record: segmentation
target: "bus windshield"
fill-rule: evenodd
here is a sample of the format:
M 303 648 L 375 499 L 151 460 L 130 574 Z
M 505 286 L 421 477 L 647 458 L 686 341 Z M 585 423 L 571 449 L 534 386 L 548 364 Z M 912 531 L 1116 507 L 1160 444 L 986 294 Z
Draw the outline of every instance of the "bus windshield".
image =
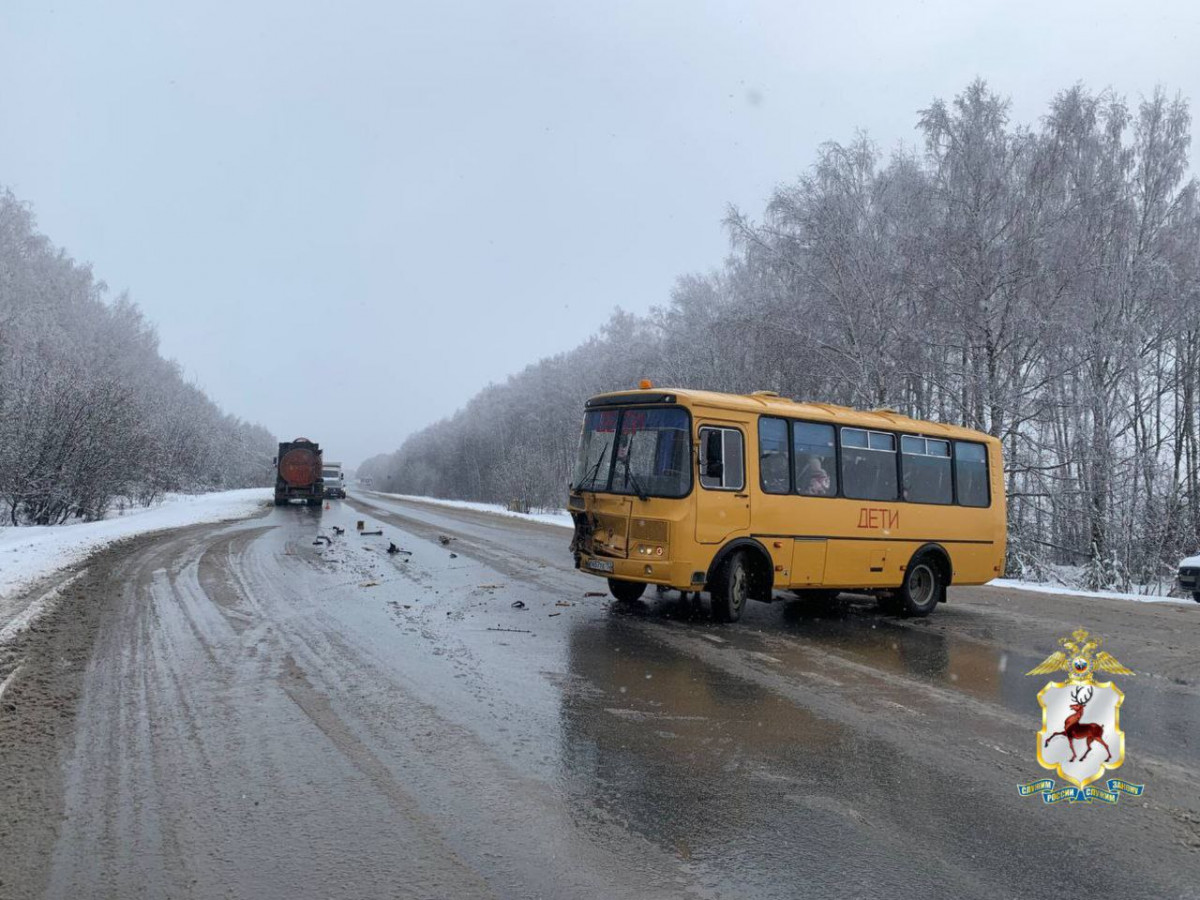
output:
M 591 410 L 586 415 L 573 482 L 574 490 L 581 490 L 664 497 L 683 497 L 691 490 L 689 418 L 685 409 L 673 408 L 609 410 Z

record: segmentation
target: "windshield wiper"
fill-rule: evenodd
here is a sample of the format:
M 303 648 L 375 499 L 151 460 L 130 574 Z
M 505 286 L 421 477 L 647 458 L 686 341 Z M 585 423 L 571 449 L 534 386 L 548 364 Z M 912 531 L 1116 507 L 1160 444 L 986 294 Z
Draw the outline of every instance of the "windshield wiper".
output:
M 584 485 L 591 483 L 593 490 L 595 479 L 598 474 L 598 470 L 608 450 L 609 444 L 606 442 L 589 473 L 576 485 L 571 490 L 582 490 Z
M 626 445 L 625 455 L 620 459 L 624 466 L 626 476 L 626 480 L 632 484 L 636 494 L 640 500 L 644 501 L 648 499 L 648 495 L 634 474 L 630 466 L 629 459 L 630 458 L 633 444 L 636 439 L 637 433 L 630 437 L 630 442 Z
M 640 484 L 637 478 L 633 473 L 629 464 L 628 458 L 624 458 L 622 462 L 624 466 L 627 480 L 631 483 L 639 499 L 644 501 L 648 499 L 648 495 Z

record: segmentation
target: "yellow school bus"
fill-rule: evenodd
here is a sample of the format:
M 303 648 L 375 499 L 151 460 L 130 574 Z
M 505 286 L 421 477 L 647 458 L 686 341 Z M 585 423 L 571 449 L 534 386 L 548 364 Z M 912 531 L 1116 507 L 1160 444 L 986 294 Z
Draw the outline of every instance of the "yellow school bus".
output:
M 980 584 L 1002 575 L 1006 542 L 1001 444 L 995 437 L 968 429 L 908 418 L 889 410 L 861 411 L 835 405 L 787 400 L 767 390 L 745 395 L 657 388 L 644 381 L 638 390 L 598 395 L 587 401 L 578 458 L 567 503 L 575 524 L 572 548 L 577 569 L 606 578 L 616 600 L 632 603 L 649 584 L 710 594 L 716 619 L 738 620 L 748 599 L 771 601 L 775 591 L 827 592 L 854 590 L 874 593 L 901 615 L 925 616 L 944 600 L 946 586 Z

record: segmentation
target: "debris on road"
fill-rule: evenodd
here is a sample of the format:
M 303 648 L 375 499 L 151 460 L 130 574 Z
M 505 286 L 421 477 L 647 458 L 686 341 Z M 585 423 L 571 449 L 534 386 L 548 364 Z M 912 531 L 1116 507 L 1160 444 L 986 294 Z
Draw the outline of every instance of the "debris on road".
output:
M 487 590 L 494 590 L 502 588 L 505 585 L 497 583 L 498 584 L 484 584 L 478 585 L 478 589 Z
M 558 600 L 555 605 L 559 607 L 569 607 L 575 604 L 562 600 Z
M 322 541 L 331 546 L 332 544 L 332 539 L 325 535 L 318 535 L 313 542 L 314 545 L 320 545 Z
M 512 608 L 519 609 L 526 609 L 526 604 L 521 600 L 516 600 L 511 604 Z
M 386 552 L 390 554 L 402 554 L 411 556 L 412 552 L 400 548 L 392 542 L 390 542 Z
M 453 539 L 453 538 L 444 534 L 439 534 L 437 540 L 444 546 L 449 544 Z
M 369 580 L 359 584 L 359 586 L 364 588 L 376 586 L 380 584 L 380 582 L 376 580 Z
M 561 612 L 553 612 L 548 614 L 550 618 L 551 617 L 557 616 L 561 615 Z
M 457 554 L 452 552 L 452 553 L 449 554 L 450 558 L 453 559 L 457 558 Z
M 608 595 L 604 592 L 594 591 L 585 592 L 583 596 L 588 598 L 593 597 L 605 597 Z
M 365 527 L 365 520 L 357 520 L 356 525 L 356 529 L 361 532 Z
M 343 536 L 345 531 L 344 527 L 333 525 L 332 529 L 337 536 Z
M 382 536 L 383 533 L 381 529 L 380 530 L 368 531 L 360 531 L 360 536 Z
M 518 633 L 533 634 L 532 631 L 524 629 L 517 629 L 501 627 L 489 627 L 484 630 L 496 632 L 505 632 Z

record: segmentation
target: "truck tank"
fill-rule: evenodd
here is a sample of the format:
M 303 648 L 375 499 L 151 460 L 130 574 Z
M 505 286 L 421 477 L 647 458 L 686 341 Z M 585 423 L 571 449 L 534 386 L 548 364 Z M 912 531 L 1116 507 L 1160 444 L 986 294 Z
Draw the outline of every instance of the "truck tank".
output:
M 318 444 L 306 438 L 298 438 L 290 442 L 281 442 L 276 460 L 277 476 L 275 491 L 275 505 L 282 505 L 293 499 L 303 499 L 310 505 L 319 505 L 324 493 L 322 474 L 322 452 Z

